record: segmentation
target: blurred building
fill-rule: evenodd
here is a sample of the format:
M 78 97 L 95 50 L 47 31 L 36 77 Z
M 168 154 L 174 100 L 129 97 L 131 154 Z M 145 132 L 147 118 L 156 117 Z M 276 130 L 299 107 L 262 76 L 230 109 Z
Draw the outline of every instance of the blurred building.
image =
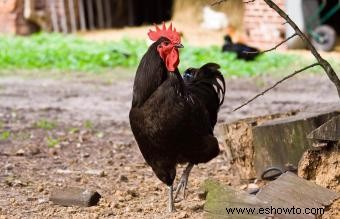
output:
M 81 30 L 82 31 L 100 29 L 104 29 L 127 26 L 136 26 L 144 24 L 150 24 L 168 20 L 171 18 L 172 10 L 172 0 L 82 0 L 2 0 L 0 3 L 0 32 L 5 33 L 9 33 L 23 35 L 32 33 L 40 29 L 50 31 L 68 33 Z
M 192 26 L 194 21 L 197 26 L 202 20 L 202 8 L 214 1 L 202 0 L 0 0 L 0 33 L 7 33 L 25 35 L 41 30 L 68 33 L 78 31 L 82 31 L 113 28 L 158 23 L 172 19 L 183 22 Z M 244 42 L 250 45 L 260 48 L 268 48 L 290 36 L 293 32 L 281 17 L 262 0 L 257 0 L 250 3 L 243 3 L 243 0 L 229 0 L 213 7 L 213 9 L 224 13 L 228 16 L 229 27 L 225 29 L 225 34 L 231 34 L 234 41 Z M 275 0 L 275 3 L 288 13 L 291 18 L 297 23 L 299 27 L 308 32 L 312 29 L 319 25 L 318 20 L 313 18 L 327 16 L 329 12 L 340 5 L 339 0 Z M 323 23 L 330 26 L 339 34 L 340 30 L 340 9 Z M 297 38 L 280 47 L 289 46 L 293 48 L 302 47 L 301 43 Z M 318 9 L 325 3 L 323 10 Z

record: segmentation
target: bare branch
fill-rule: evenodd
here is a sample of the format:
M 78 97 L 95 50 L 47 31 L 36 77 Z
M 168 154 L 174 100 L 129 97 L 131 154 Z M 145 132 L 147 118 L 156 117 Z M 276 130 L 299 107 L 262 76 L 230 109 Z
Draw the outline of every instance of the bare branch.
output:
M 337 75 L 331 65 L 324 59 L 323 59 L 317 51 L 315 47 L 314 47 L 309 39 L 299 28 L 289 17 L 285 12 L 281 9 L 271 0 L 264 0 L 270 7 L 278 13 L 281 17 L 287 21 L 290 25 L 306 44 L 308 48 L 317 60 L 320 65 L 324 70 L 328 76 L 335 86 L 338 92 L 338 96 L 340 97 L 340 81 Z
M 262 53 L 274 50 L 278 47 L 292 38 L 298 35 L 306 44 L 308 48 L 316 59 L 317 63 L 306 67 L 297 71 L 292 74 L 287 76 L 272 86 L 261 93 L 257 95 L 240 106 L 234 109 L 233 111 L 236 111 L 270 90 L 287 79 L 294 76 L 294 75 L 307 69 L 318 65 L 322 67 L 331 81 L 332 81 L 336 88 L 340 99 L 340 81 L 337 75 L 332 67 L 329 62 L 322 58 L 316 49 L 313 45 L 310 40 L 299 28 L 289 17 L 284 11 L 280 8 L 271 0 L 263 0 L 266 4 L 278 13 L 294 30 L 296 34 L 294 34 L 271 49 L 260 52 Z M 217 0 L 212 6 L 226 1 L 228 0 Z M 253 2 L 256 0 L 251 0 L 244 2 L 247 3 Z M 250 53 L 255 53 L 253 52 L 247 52 Z
M 314 63 L 314 64 L 307 66 L 299 70 L 298 70 L 291 74 L 286 76 L 279 81 L 275 83 L 275 84 L 268 88 L 263 91 L 247 101 L 238 107 L 232 110 L 232 112 L 236 111 L 241 108 L 247 105 L 251 102 L 258 98 L 259 97 L 263 95 L 267 92 L 274 88 L 281 83 L 290 78 L 301 72 L 313 67 L 322 65 L 319 63 Z
M 228 1 L 226 0 L 220 0 L 216 1 L 210 5 L 213 6 L 218 5 L 222 3 L 223 2 Z
M 226 2 L 228 0 L 218 0 L 214 2 L 210 5 L 213 6 L 218 5 L 222 3 L 222 2 Z M 250 0 L 242 2 L 245 3 L 245 4 L 254 2 L 256 0 Z
M 261 51 L 249 52 L 251 51 L 243 51 L 243 53 L 249 53 L 247 54 L 254 53 L 264 53 L 269 52 L 275 50 L 280 46 L 288 41 L 299 34 L 295 33 L 286 39 L 282 41 L 278 44 L 272 48 L 267 50 Z

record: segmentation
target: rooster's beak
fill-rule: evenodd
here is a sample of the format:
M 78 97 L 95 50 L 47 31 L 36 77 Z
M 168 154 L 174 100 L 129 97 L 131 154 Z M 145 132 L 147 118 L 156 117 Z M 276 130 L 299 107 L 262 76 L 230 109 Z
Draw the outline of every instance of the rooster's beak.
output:
M 179 43 L 174 46 L 177 48 L 184 48 L 184 46 L 180 43 Z

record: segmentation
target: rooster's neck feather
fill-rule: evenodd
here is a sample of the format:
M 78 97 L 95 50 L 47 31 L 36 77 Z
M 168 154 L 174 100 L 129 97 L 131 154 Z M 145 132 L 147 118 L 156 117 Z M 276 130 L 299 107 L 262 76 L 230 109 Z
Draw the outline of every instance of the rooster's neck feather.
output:
M 135 77 L 133 91 L 133 95 L 132 106 L 137 107 L 141 106 L 158 87 L 166 80 L 168 76 L 168 72 L 165 65 L 163 61 L 160 57 L 157 50 L 157 46 L 160 40 L 151 45 L 148 50 L 143 57 L 138 67 Z

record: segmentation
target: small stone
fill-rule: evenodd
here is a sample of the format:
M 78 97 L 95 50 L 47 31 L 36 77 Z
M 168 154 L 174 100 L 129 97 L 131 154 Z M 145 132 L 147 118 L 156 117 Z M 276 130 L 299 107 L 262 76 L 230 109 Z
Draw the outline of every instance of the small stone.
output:
M 17 156 L 23 156 L 25 153 L 26 152 L 22 149 L 19 149 L 16 153 Z
M 49 202 L 48 201 L 48 199 L 46 198 L 39 198 L 38 200 L 38 204 L 41 204 Z
M 58 155 L 58 151 L 55 149 L 50 149 L 50 151 L 49 151 L 51 155 L 55 156 Z
M 40 153 L 40 149 L 38 147 L 34 147 L 30 149 L 30 155 L 34 156 L 35 155 L 39 154 Z
M 250 188 L 254 189 L 255 187 L 256 189 L 260 187 L 256 184 L 252 183 L 248 185 L 248 189 Z
M 140 195 L 134 190 L 129 190 L 131 189 L 127 190 L 127 194 L 132 196 L 133 197 L 137 197 Z
M 16 187 L 22 187 L 27 186 L 27 183 L 20 181 L 22 180 L 15 179 L 13 182 L 13 186 Z
M 100 177 L 104 177 L 107 176 L 106 172 L 103 170 L 89 170 L 85 171 L 85 174 L 91 175 L 95 175 Z
M 35 197 L 29 197 L 25 200 L 30 201 L 36 201 L 38 199 Z
M 86 189 L 76 188 L 65 188 L 67 189 L 58 190 L 54 191 L 50 197 L 50 201 L 51 201 L 56 204 L 58 204 L 64 206 L 78 206 L 87 207 L 97 205 L 101 197 L 101 196 L 98 192 Z
M 44 191 L 44 187 L 41 185 L 40 184 L 37 188 L 38 193 L 39 192 L 43 192 Z
M 201 189 L 198 193 L 198 196 L 200 200 L 205 200 L 207 195 L 207 192 L 202 190 Z
M 80 182 L 82 178 L 81 176 L 77 176 L 76 178 L 75 176 L 75 181 L 78 182 Z
M 241 190 L 245 190 L 248 186 L 249 185 L 241 185 L 240 188 Z
M 107 161 L 107 164 L 112 165 L 114 164 L 113 160 L 111 159 Z
M 129 201 L 133 199 L 132 195 L 129 194 L 125 196 L 125 200 L 128 201 Z
M 119 180 L 119 181 L 124 182 L 128 182 L 128 177 L 124 175 L 120 175 Z
M 119 202 L 124 202 L 125 200 L 126 199 L 122 196 L 118 196 L 117 198 Z
M 5 165 L 5 170 L 9 171 L 13 170 L 14 166 L 12 164 L 8 163 Z
M 89 153 L 84 153 L 83 156 L 83 158 L 87 158 L 91 156 L 90 155 Z
M 260 189 L 258 185 L 253 183 L 252 183 L 248 185 L 246 192 L 250 194 L 256 194 Z

